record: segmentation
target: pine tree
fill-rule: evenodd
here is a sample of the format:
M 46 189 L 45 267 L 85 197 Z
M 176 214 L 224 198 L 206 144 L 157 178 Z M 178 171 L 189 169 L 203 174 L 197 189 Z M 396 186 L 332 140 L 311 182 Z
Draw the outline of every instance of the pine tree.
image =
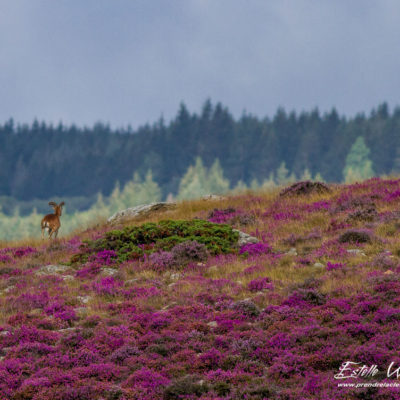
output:
M 374 176 L 374 172 L 372 168 L 372 163 L 369 158 L 370 150 L 366 145 L 363 137 L 359 136 L 354 143 L 351 148 L 346 158 L 346 162 L 343 171 L 343 176 L 346 183 L 350 183 L 356 181 L 368 179 Z
M 217 158 L 208 172 L 207 180 L 207 184 L 208 194 L 221 194 L 226 192 L 229 190 L 230 184 L 228 180 L 224 178 L 222 168 L 218 159 Z
M 302 176 L 300 178 L 301 181 L 307 181 L 312 180 L 312 176 L 308 168 L 306 168 L 303 172 Z
M 289 172 L 287 168 L 286 167 L 286 163 L 283 161 L 280 165 L 276 172 L 276 177 L 278 185 L 283 185 L 287 183 L 288 183 L 289 179 L 288 174 Z
M 182 178 L 179 185 L 179 190 L 177 198 L 181 200 L 184 199 L 190 199 L 200 197 L 203 195 L 207 194 L 206 175 L 206 170 L 200 157 L 196 157 L 196 161 L 194 166 L 190 166 L 185 174 Z
M 239 180 L 236 185 L 233 189 L 233 193 L 238 193 L 246 191 L 248 188 L 245 183 L 241 180 Z

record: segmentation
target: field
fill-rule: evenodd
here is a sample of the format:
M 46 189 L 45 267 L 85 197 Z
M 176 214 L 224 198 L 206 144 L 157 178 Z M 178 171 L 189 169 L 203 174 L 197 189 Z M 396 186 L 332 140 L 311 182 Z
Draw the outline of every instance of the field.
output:
M 166 246 L 158 248 L 150 241 L 138 246 L 144 254 L 122 258 L 121 247 L 115 251 L 107 247 L 113 237 L 100 249 L 96 247 L 111 229 L 124 229 L 100 223 L 73 236 L 62 237 L 54 242 L 35 240 L 0 243 L 0 400 L 61 400 L 254 399 L 400 399 L 397 375 L 387 376 L 388 366 L 394 373 L 400 364 L 400 181 L 374 178 L 359 184 L 330 186 L 330 191 L 305 194 L 300 189 L 281 197 L 278 191 L 248 193 L 219 200 L 181 202 L 175 210 L 135 222 L 135 226 L 163 220 L 207 220 L 224 226 L 230 232 L 231 226 L 258 238 L 261 242 L 240 247 L 197 247 L 186 252 L 186 258 L 173 263 L 174 250 Z M 339 372 L 345 361 L 354 362 L 353 369 L 365 365 L 376 373 L 353 372 L 357 377 L 346 378 L 352 371 Z M 380 389 L 376 383 L 392 386 Z M 355 382 L 360 387 L 344 387 Z

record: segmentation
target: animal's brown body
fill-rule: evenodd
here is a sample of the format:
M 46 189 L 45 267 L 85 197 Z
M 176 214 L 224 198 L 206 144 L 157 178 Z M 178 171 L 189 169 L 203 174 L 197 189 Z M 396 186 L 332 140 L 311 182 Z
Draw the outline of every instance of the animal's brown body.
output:
M 54 202 L 49 202 L 49 205 L 54 208 L 54 214 L 49 214 L 44 217 L 41 222 L 42 235 L 42 239 L 44 239 L 44 233 L 45 229 L 48 229 L 49 238 L 51 239 L 53 234 L 54 234 L 54 238 L 57 238 L 58 231 L 61 225 L 60 222 L 60 217 L 62 214 L 62 208 L 65 204 L 66 203 L 62 202 L 58 205 Z

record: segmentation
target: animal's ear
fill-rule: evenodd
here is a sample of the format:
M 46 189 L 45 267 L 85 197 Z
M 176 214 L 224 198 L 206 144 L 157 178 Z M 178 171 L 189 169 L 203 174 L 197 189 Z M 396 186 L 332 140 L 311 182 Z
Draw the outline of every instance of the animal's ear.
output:
M 61 207 L 62 207 L 66 204 L 63 202 L 62 202 L 58 205 Z
M 48 203 L 50 205 L 48 206 L 55 207 L 58 205 L 54 202 L 52 201 Z

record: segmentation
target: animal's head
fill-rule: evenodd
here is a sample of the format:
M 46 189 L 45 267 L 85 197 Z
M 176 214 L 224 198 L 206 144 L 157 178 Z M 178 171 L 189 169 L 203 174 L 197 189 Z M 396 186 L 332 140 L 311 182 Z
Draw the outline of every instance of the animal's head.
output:
M 53 202 L 49 202 L 49 205 L 54 209 L 55 213 L 55 215 L 60 216 L 62 215 L 62 209 L 65 203 L 63 202 L 57 205 L 57 203 Z

